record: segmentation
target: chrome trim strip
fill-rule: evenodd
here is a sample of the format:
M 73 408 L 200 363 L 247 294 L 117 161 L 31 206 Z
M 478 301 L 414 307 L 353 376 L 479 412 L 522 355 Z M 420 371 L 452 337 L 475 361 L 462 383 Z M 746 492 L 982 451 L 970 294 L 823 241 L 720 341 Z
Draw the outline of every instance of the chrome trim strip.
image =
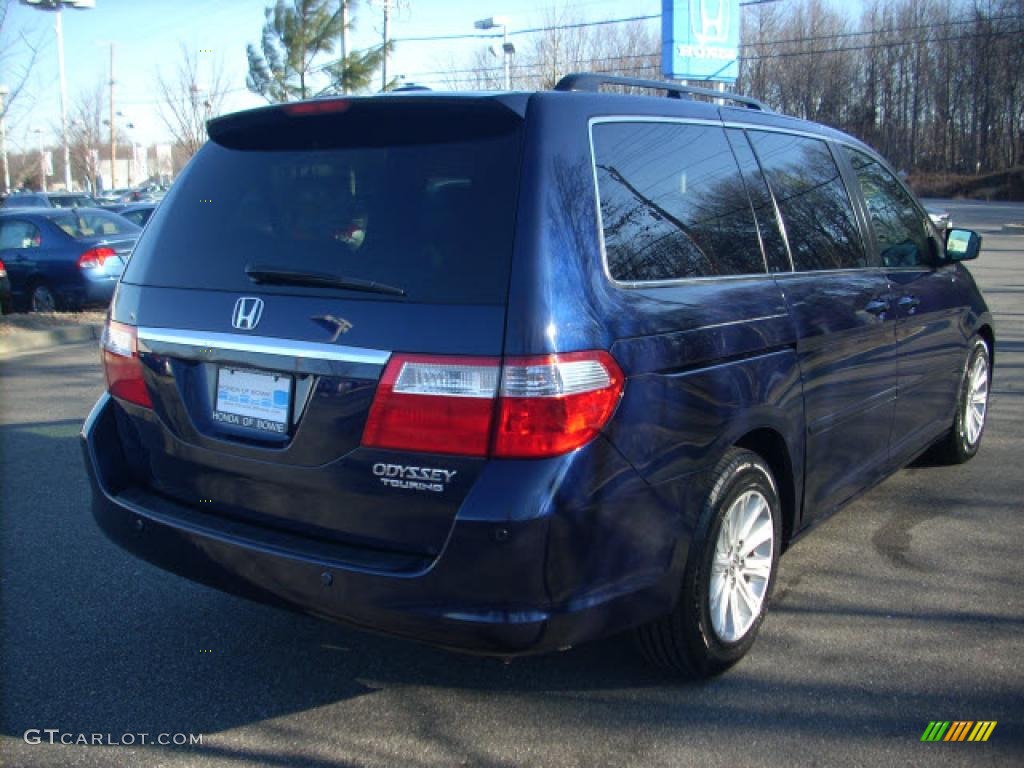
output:
M 774 314 L 750 318 L 746 318 L 701 326 L 691 329 L 687 329 L 683 332 L 711 330 L 726 327 L 738 325 L 743 325 L 771 320 L 786 318 L 790 316 L 784 312 Z
M 775 133 L 779 133 L 817 139 L 824 141 L 835 141 L 839 142 L 840 140 L 830 135 L 821 133 L 779 126 L 768 125 L 752 122 L 723 121 L 723 125 L 727 128 L 731 128 L 747 130 L 757 130 Z
M 378 365 L 385 366 L 391 355 L 390 351 L 277 338 L 211 332 L 139 327 L 137 331 L 139 341 L 280 356 Z

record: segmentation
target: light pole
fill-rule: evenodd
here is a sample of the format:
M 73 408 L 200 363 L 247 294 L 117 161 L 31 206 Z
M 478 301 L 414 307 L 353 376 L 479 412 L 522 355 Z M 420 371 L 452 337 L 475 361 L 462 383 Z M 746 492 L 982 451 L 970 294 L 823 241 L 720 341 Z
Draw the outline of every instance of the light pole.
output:
M 505 90 L 511 90 L 511 76 L 510 69 L 511 57 L 515 52 L 515 47 L 508 39 L 508 21 L 507 17 L 501 16 L 496 16 L 485 19 L 479 20 L 474 23 L 475 28 L 483 30 L 493 29 L 498 27 L 502 27 L 503 42 L 502 46 L 504 71 L 504 86 Z
M 67 7 L 80 10 L 87 10 L 95 7 L 95 0 L 19 0 L 22 4 L 42 10 L 55 12 L 55 31 L 57 40 L 60 92 L 61 119 L 64 159 L 64 171 L 65 185 L 68 192 L 72 190 L 72 180 L 70 156 L 70 149 L 67 124 L 67 103 L 62 22 L 62 8 Z
M 5 111 L 5 100 L 10 91 L 6 85 L 0 85 L 0 154 L 2 157 L 4 194 L 10 193 L 10 179 L 7 150 L 6 145 Z

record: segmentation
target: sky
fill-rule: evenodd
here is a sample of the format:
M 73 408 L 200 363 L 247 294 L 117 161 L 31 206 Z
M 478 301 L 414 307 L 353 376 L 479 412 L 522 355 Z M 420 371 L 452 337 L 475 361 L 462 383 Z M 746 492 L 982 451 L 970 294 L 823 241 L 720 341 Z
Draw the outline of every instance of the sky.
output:
M 93 11 L 64 10 L 63 23 L 69 113 L 78 95 L 109 80 L 109 42 L 115 42 L 115 100 L 119 127 L 128 122 L 135 126 L 127 135 L 145 145 L 170 138 L 159 116 L 154 84 L 159 70 L 170 76 L 180 57 L 180 44 L 205 52 L 199 56 L 221 59 L 231 90 L 225 103 L 226 112 L 266 103 L 245 89 L 246 43 L 259 44 L 264 19 L 263 10 L 274 0 L 96 0 Z M 388 73 L 430 85 L 441 85 L 437 70 L 466 65 L 475 49 L 486 49 L 492 40 L 403 41 L 403 38 L 459 34 L 482 35 L 472 24 L 477 19 L 501 15 L 508 19 L 509 32 L 543 24 L 552 8 L 560 8 L 574 20 L 594 20 L 660 13 L 661 0 L 406 0 L 392 0 L 390 34 L 397 42 Z M 7 115 L 8 151 L 15 152 L 37 148 L 40 136 L 32 131 L 40 127 L 48 146 L 57 146 L 60 120 L 58 64 L 53 15 L 12 1 L 3 30 L 0 85 L 14 79 L 26 60 L 25 48 L 17 43 L 17 33 L 43 43 L 28 86 Z M 349 44 L 360 49 L 380 42 L 383 0 L 358 0 L 354 9 L 356 28 Z

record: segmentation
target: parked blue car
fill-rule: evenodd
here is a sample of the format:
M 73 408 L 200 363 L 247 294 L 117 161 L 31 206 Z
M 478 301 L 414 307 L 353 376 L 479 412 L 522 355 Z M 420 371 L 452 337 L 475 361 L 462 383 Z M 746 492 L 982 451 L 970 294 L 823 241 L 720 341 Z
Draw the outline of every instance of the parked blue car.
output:
M 9 275 L 13 304 L 17 310 L 49 311 L 107 305 L 141 229 L 128 220 L 105 211 L 89 208 L 62 209 L 24 208 L 0 208 L 0 254 Z
M 160 202 L 157 201 L 132 203 L 123 206 L 115 212 L 140 227 L 144 227 Z
M 993 319 L 964 262 L 979 255 L 980 237 L 966 229 L 940 233 L 892 169 L 869 146 L 826 127 L 771 113 L 746 97 L 664 83 L 577 74 L 549 92 L 480 95 L 419 92 L 283 104 L 221 117 L 209 123 L 209 139 L 152 217 L 118 286 L 102 344 L 108 385 L 81 432 L 97 522 L 112 540 L 143 559 L 219 589 L 445 647 L 504 656 L 554 650 L 631 629 L 647 659 L 672 671 L 703 677 L 725 671 L 749 650 L 761 625 L 782 551 L 797 535 L 929 449 L 943 461 L 964 462 L 977 453 L 983 433 L 995 341 Z M 676 98 L 601 93 L 607 83 L 664 92 Z

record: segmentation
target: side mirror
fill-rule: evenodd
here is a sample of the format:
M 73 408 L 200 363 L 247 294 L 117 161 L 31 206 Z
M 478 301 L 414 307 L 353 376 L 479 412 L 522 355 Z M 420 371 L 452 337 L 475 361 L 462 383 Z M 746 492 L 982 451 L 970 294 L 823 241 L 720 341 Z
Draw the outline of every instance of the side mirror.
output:
M 946 253 L 948 258 L 953 261 L 964 261 L 976 259 L 979 255 L 982 238 L 976 231 L 952 228 L 946 232 Z

